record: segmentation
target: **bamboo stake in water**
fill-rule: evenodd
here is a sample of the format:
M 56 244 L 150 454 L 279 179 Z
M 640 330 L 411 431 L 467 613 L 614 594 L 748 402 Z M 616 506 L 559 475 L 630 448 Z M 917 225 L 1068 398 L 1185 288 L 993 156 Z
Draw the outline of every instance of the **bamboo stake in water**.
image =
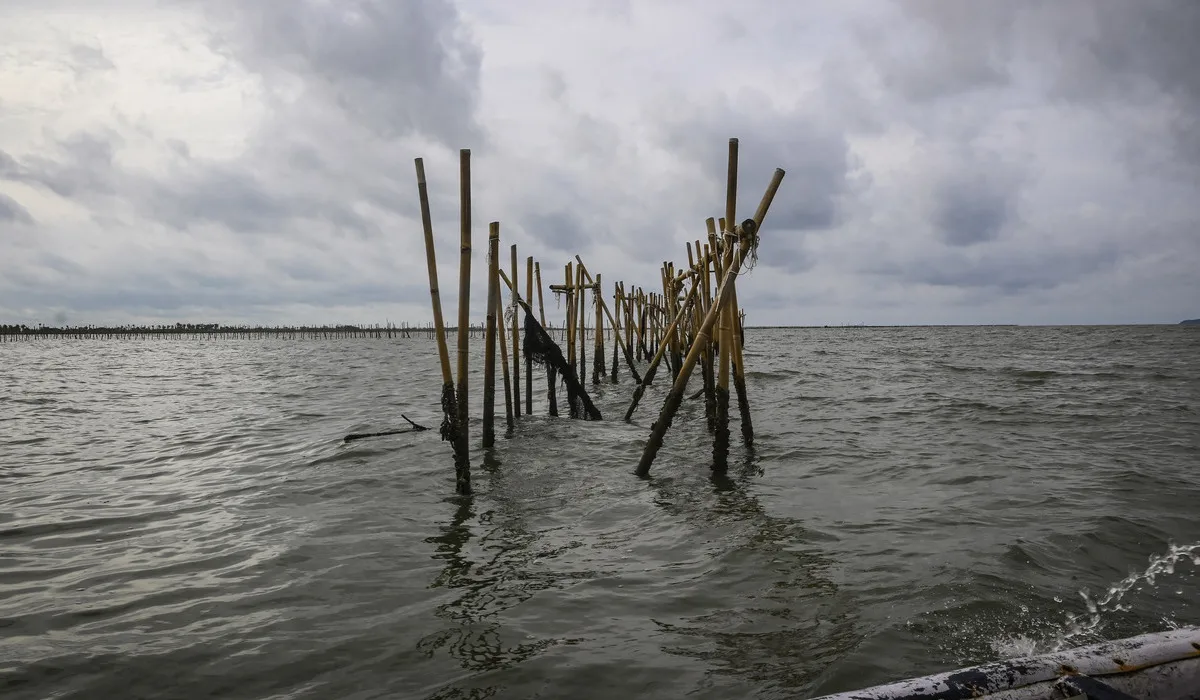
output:
M 629 422 L 639 403 L 646 388 L 652 381 L 656 371 L 665 354 L 665 346 L 660 346 L 659 350 L 652 359 L 645 373 L 644 377 L 635 389 L 634 395 L 630 405 L 625 415 L 625 421 Z M 691 302 L 701 285 L 694 283 L 685 300 L 684 304 Z
M 507 434 L 510 436 L 515 427 L 511 396 L 511 383 L 509 371 L 506 330 L 500 322 L 497 335 L 500 352 L 500 365 L 502 369 L 502 377 L 504 393 L 506 417 Z M 503 318 L 502 302 L 498 293 L 496 312 L 498 316 L 498 320 Z M 496 271 L 499 277 L 504 275 L 503 271 L 497 264 Z
M 731 349 L 733 365 L 733 378 L 738 400 L 742 435 L 745 442 L 749 445 L 753 443 L 753 428 L 745 376 L 743 345 L 744 341 L 744 330 L 741 323 L 735 317 L 731 339 Z M 738 310 L 737 292 L 736 287 L 731 290 L 732 297 L 730 313 L 732 317 Z
M 719 312 L 717 321 L 718 369 L 716 388 L 716 415 L 713 452 L 713 469 L 719 472 L 726 471 L 729 448 L 729 390 L 732 330 L 730 326 L 731 316 L 731 305 L 728 301 Z M 739 245 L 731 230 L 734 225 L 736 209 L 739 144 L 737 138 L 730 138 L 728 146 L 727 192 L 725 214 L 722 224 L 722 243 L 727 250 Z M 719 293 L 731 300 L 734 294 L 735 274 L 719 280 Z
M 603 345 L 603 320 L 601 306 L 603 302 L 601 290 L 601 276 L 598 272 L 595 279 L 595 308 L 594 312 L 595 324 L 593 355 L 593 385 L 600 384 L 600 376 L 605 370 L 604 363 L 605 359 Z
M 637 469 L 637 475 L 644 476 L 649 474 L 650 467 L 662 446 L 664 437 L 682 401 L 688 380 L 699 357 L 701 347 L 708 342 L 717 314 L 728 300 L 723 294 L 725 286 L 717 291 L 716 297 L 697 333 L 697 337 L 684 362 L 679 375 L 667 397 L 659 417 L 655 423 Z M 735 251 L 731 251 L 732 257 L 730 267 L 726 273 L 736 278 L 745 256 L 750 250 L 772 201 L 785 174 L 782 169 L 776 169 L 772 179 L 760 203 L 754 219 L 745 221 L 742 226 L 743 237 Z
M 434 321 L 433 328 L 436 337 L 443 380 L 441 399 L 443 411 L 443 420 L 440 432 L 442 439 L 450 442 L 455 455 L 456 473 L 456 488 L 458 488 L 459 462 L 466 459 L 462 454 L 462 443 L 458 434 L 458 414 L 456 394 L 450 361 L 441 304 L 430 210 L 425 172 L 422 158 L 416 158 L 415 163 L 426 253 L 428 274 Z
M 456 487 L 459 494 L 465 495 L 471 493 L 468 440 L 468 352 L 470 321 L 471 218 L 470 149 L 461 149 L 460 154 L 460 203 L 461 245 L 459 291 L 457 393 L 458 435 L 460 459 L 456 459 Z
M 517 247 L 514 243 L 510 248 L 511 254 L 511 290 L 513 302 L 512 331 L 512 343 L 513 409 L 514 416 L 518 418 L 521 416 L 520 359 L 519 316 L 517 311 L 516 300 L 519 295 L 518 276 Z
M 577 309 L 578 329 L 577 344 L 579 352 L 579 371 L 576 375 L 586 377 L 587 364 L 586 359 L 586 294 L 583 288 L 582 275 L 582 270 L 577 267 L 575 284 L 577 293 L 578 308 Z
M 485 448 L 494 446 L 495 438 L 494 429 L 497 316 L 500 306 L 499 281 L 497 272 L 499 245 L 499 222 L 490 222 L 489 229 L 487 307 L 485 339 L 483 434 L 482 443 Z
M 532 375 L 533 363 L 532 356 L 526 357 L 525 368 L 526 389 L 525 398 L 525 411 L 527 415 L 532 415 L 533 410 L 532 405 Z M 534 261 L 532 256 L 527 257 L 526 274 L 526 294 L 524 298 L 527 303 L 532 303 L 533 290 Z M 519 316 L 518 310 L 514 309 L 514 324 Z
M 418 189 L 424 233 L 430 292 L 433 310 L 434 326 L 443 378 L 444 383 L 452 385 L 453 381 L 441 304 L 432 227 L 425 172 L 422 158 L 416 158 L 415 162 L 418 184 Z
M 622 342 L 619 334 L 615 334 L 616 336 L 615 340 L 624 352 L 627 363 L 635 382 L 642 381 L 636 368 L 632 354 L 626 344 Z M 588 285 L 593 283 L 592 277 L 583 262 L 580 256 L 576 254 L 575 259 L 582 273 L 582 278 Z M 617 326 L 613 314 L 609 312 L 607 305 L 603 301 L 602 294 L 600 294 L 599 306 L 608 317 L 609 321 L 613 324 L 614 328 Z
M 577 359 L 575 353 L 575 313 L 576 309 L 574 284 L 574 269 L 572 263 L 568 262 L 565 267 L 565 283 L 566 293 L 565 326 L 564 333 L 567 350 L 566 359 L 578 377 Z
M 548 412 L 550 416 L 558 416 L 557 402 L 556 397 L 556 372 L 548 362 L 547 367 L 547 390 Z M 542 281 L 540 271 L 540 263 L 535 262 L 534 269 L 536 281 L 539 317 L 544 329 L 546 326 L 544 307 Z

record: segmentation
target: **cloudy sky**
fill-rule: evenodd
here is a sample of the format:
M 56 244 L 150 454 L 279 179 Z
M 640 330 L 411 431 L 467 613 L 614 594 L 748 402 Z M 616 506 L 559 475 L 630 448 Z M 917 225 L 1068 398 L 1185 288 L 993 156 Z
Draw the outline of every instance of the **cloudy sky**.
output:
M 761 260 L 738 290 L 750 324 L 1069 323 L 1177 322 L 1200 314 L 1200 3 L 1195 0 L 915 1 L 640 0 L 0 0 L 0 322 L 91 323 L 140 321 L 423 322 L 430 318 L 413 158 L 424 157 L 430 182 L 444 303 L 456 305 L 459 148 L 473 149 L 475 242 L 474 316 L 482 320 L 487 221 L 500 220 L 502 241 L 539 260 L 552 282 L 575 253 L 608 279 L 654 287 L 661 260 L 686 261 L 684 242 L 704 235 L 704 217 L 721 214 L 727 138 L 741 139 L 741 214 L 749 214 L 776 166 L 789 172 L 763 230 Z

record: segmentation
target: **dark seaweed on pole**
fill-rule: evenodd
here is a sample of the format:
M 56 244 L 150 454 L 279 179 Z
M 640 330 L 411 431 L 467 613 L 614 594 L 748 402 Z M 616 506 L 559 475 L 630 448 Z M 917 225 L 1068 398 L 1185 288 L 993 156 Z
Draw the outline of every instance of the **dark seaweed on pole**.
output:
M 568 390 L 568 398 L 571 408 L 571 415 L 584 417 L 589 420 L 601 420 L 602 416 L 587 394 L 571 366 L 567 361 L 558 345 L 553 341 L 533 315 L 530 308 L 524 301 L 517 301 L 525 313 L 525 327 L 524 350 L 525 356 L 537 364 L 554 368 L 563 378 Z

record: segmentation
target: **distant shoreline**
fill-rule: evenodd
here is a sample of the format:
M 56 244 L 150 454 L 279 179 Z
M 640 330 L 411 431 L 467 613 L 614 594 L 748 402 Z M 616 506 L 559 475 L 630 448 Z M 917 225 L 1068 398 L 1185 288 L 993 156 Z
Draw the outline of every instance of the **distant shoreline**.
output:
M 312 337 L 408 337 L 433 335 L 432 322 L 418 325 L 404 323 L 375 324 L 283 325 L 273 326 L 259 325 L 187 324 L 177 324 L 102 326 L 28 326 L 21 324 L 0 324 L 0 337 L 102 337 L 207 335 L 212 336 L 291 336 L 306 335 Z M 745 325 L 746 330 L 844 330 L 950 328 L 989 328 L 1124 327 L 1200 325 L 1200 319 L 1190 319 L 1176 323 L 1076 324 L 852 324 L 830 325 Z M 472 334 L 484 332 L 484 324 L 470 325 Z M 561 326 L 548 324 L 547 331 L 562 331 Z M 445 326 L 446 333 L 457 333 L 457 326 Z M 588 327 L 588 332 L 594 332 L 594 327 Z

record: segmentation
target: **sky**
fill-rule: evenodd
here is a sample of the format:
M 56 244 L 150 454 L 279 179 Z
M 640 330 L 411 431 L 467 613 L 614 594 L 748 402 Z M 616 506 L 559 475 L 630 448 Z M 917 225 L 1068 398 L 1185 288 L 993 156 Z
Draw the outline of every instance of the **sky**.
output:
M 727 139 L 740 141 L 739 218 L 749 217 L 776 167 L 788 172 L 761 231 L 758 263 L 738 283 L 748 325 L 1007 323 L 1034 324 L 1173 323 L 1200 315 L 1200 2 L 1193 0 L 1009 0 L 990 2 L 859 0 L 505 0 L 0 0 L 0 323 L 426 323 L 432 318 L 414 166 L 423 157 L 429 181 L 443 305 L 452 320 L 457 306 L 460 148 L 471 149 L 473 208 L 472 319 L 484 319 L 487 223 L 499 221 L 504 262 L 511 244 L 541 263 L 545 284 L 561 282 L 563 266 L 577 254 L 606 280 L 658 289 L 661 262 L 687 263 L 685 243 L 705 236 L 704 218 L 723 215 Z

